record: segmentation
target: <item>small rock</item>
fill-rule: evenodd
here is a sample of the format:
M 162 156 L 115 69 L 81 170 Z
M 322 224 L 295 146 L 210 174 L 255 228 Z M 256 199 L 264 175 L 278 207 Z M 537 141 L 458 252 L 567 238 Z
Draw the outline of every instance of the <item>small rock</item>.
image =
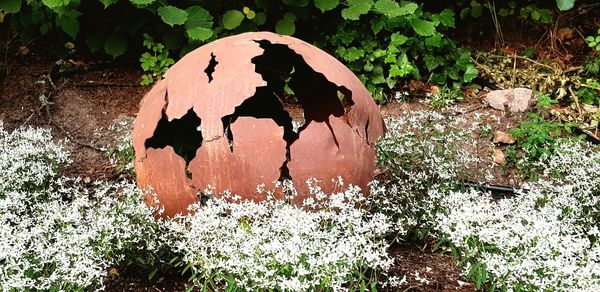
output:
M 493 150 L 492 159 L 493 157 L 493 162 L 497 164 L 502 165 L 506 163 L 506 159 L 504 154 L 502 150 L 498 148 L 496 148 Z
M 512 112 L 523 112 L 533 105 L 535 101 L 532 90 L 525 88 L 516 88 L 512 89 L 500 90 L 495 90 L 488 93 L 485 98 L 486 102 L 493 108 L 500 110 L 505 110 L 507 109 Z
M 86 176 L 83 180 L 84 183 L 87 184 L 91 183 L 91 178 L 88 176 Z
M 469 283 L 458 280 L 457 279 L 457 283 L 458 283 L 460 287 L 470 286 L 470 285 Z
M 495 143 L 514 144 L 516 141 L 517 140 L 508 133 L 500 131 L 494 131 L 493 135 L 493 139 L 492 142 Z

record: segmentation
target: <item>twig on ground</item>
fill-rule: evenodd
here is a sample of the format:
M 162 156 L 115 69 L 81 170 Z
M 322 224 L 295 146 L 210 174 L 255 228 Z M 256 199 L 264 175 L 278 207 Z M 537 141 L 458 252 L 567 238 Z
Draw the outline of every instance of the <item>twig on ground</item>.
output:
M 75 84 L 75 86 L 85 87 L 88 86 L 103 86 L 128 87 L 137 87 L 144 86 L 144 85 L 133 83 L 114 83 L 110 82 L 92 81 L 87 81 Z
M 49 118 L 50 123 L 53 125 L 66 135 L 69 140 L 71 140 L 76 144 L 80 146 L 88 148 L 104 153 L 106 151 L 101 148 L 95 146 L 91 144 L 82 142 L 75 138 L 72 134 L 59 124 L 55 122 L 52 118 Z

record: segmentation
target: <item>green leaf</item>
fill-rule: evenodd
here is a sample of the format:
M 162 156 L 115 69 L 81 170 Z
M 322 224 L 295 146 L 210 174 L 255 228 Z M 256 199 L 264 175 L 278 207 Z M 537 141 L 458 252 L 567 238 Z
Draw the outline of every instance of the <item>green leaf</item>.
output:
M 428 47 L 440 47 L 442 44 L 442 35 L 438 33 L 430 37 L 426 38 L 425 43 Z
M 257 13 L 254 19 L 255 24 L 259 26 L 264 24 L 266 22 L 267 18 L 266 14 L 262 12 L 258 12 L 260 13 Z
M 295 23 L 292 21 L 288 19 L 285 18 L 278 21 L 275 26 L 275 30 L 278 34 L 287 35 L 293 35 L 295 31 Z
M 334 9 L 335 8 L 339 5 L 339 0 L 314 0 L 314 5 L 323 12 Z
M 54 8 L 65 6 L 67 5 L 69 1 L 67 0 L 66 1 L 62 0 L 42 0 L 42 3 L 51 9 Z
M 87 45 L 91 52 L 96 52 L 102 49 L 104 44 L 105 37 L 105 33 L 93 33 L 95 34 L 90 34 L 86 36 L 86 40 L 85 41 Z
M 483 13 L 483 5 L 480 4 L 475 1 L 472 1 L 471 4 L 472 8 L 470 13 L 472 17 L 477 18 L 481 17 L 481 16 Z
M 186 30 L 186 32 L 188 36 L 191 40 L 200 41 L 204 41 L 212 37 L 213 33 L 212 29 L 208 28 L 200 27 L 196 27 L 194 28 L 190 28 Z
M 105 52 L 114 58 L 121 55 L 126 51 L 127 45 L 127 39 L 124 34 L 120 33 L 113 33 L 112 35 L 107 38 L 104 44 L 104 48 Z
M 10 13 L 15 13 L 20 11 L 21 4 L 21 0 L 3 0 L 1 1 L 0 2 L 0 10 L 7 14 Z
M 407 42 L 409 38 L 406 36 L 402 34 L 396 32 L 391 35 L 391 43 L 395 46 L 400 46 Z
M 399 4 L 392 0 L 378 0 L 374 5 L 374 7 L 376 11 L 385 15 L 389 17 L 393 17 L 398 16 L 398 11 L 399 13 L 400 8 Z
M 397 13 L 397 17 L 398 16 L 408 15 L 413 13 L 417 10 L 419 6 L 415 3 L 408 3 L 404 5 L 403 5 Z
M 439 19 L 440 21 L 444 26 L 454 28 L 455 26 L 455 14 L 453 10 L 449 9 L 445 9 L 439 13 Z
M 223 15 L 222 22 L 223 20 L 223 25 L 225 29 L 232 30 L 239 26 L 243 20 L 244 19 L 244 15 L 241 11 L 237 10 L 229 10 Z
M 463 81 L 468 83 L 468 82 L 472 81 L 476 76 L 477 78 L 478 73 L 477 69 L 471 64 L 470 64 L 466 66 L 465 71 L 463 78 Z
M 465 19 L 466 17 L 470 15 L 471 8 L 470 7 L 466 7 L 461 10 L 460 14 L 459 14 L 461 19 Z
M 556 0 L 557 8 L 558 6 L 559 10 L 563 11 L 571 9 L 574 5 L 575 4 L 575 0 Z
M 75 18 L 74 18 L 66 16 L 59 18 L 59 25 L 65 33 L 67 33 L 72 39 L 76 38 L 80 28 L 80 24 L 78 20 Z
M 382 19 L 378 19 L 374 21 L 373 21 L 371 25 L 372 32 L 375 34 L 377 34 L 383 29 L 385 25 L 385 21 Z
M 185 27 L 189 30 L 193 28 L 202 28 L 211 29 L 213 25 L 213 18 L 207 10 L 199 6 L 192 6 L 185 9 L 185 11 L 187 14 L 187 19 L 185 22 Z
M 286 12 L 283 16 L 283 19 L 285 19 L 293 22 L 297 20 L 297 18 L 295 14 L 290 12 Z
M 355 47 L 351 47 L 346 50 L 346 55 L 344 59 L 349 62 L 351 62 L 359 59 L 364 56 L 364 51 Z
M 155 2 L 157 0 L 130 0 L 131 3 L 135 5 L 149 5 Z
M 442 64 L 442 61 L 434 56 L 429 54 L 425 56 L 424 59 L 425 64 L 428 71 L 432 71 Z
M 113 4 L 117 2 L 119 0 L 100 0 L 100 1 L 104 6 L 104 8 L 106 8 Z
M 373 0 L 348 0 L 348 8 L 343 9 L 341 13 L 343 18 L 349 20 L 358 20 L 361 15 L 368 13 L 373 5 Z
M 411 25 L 414 31 L 418 34 L 422 36 L 430 36 L 434 34 L 435 32 L 435 27 L 433 23 L 433 22 L 421 19 L 414 19 L 411 21 Z
M 169 5 L 170 6 L 164 6 L 160 7 L 157 11 L 163 21 L 167 24 L 171 26 L 184 24 L 187 20 L 188 14 L 185 10 Z

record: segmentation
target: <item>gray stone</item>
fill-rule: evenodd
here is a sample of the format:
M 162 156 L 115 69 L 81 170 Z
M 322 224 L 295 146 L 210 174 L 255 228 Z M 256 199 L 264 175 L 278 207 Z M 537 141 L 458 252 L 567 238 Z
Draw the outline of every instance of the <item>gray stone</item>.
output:
M 522 88 L 513 88 L 515 89 L 495 90 L 490 92 L 486 95 L 485 99 L 488 104 L 493 108 L 500 110 L 508 110 L 512 112 L 523 112 L 530 108 L 535 102 L 535 100 L 532 89 Z

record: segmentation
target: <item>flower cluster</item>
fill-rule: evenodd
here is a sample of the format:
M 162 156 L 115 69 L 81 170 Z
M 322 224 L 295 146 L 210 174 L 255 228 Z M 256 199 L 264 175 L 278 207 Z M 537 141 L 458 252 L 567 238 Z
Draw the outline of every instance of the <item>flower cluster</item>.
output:
M 462 250 L 462 256 L 470 261 L 484 264 L 488 272 L 509 288 L 520 287 L 543 290 L 571 290 L 594 291 L 600 290 L 600 234 L 598 230 L 600 223 L 600 153 L 584 143 L 571 143 L 556 146 L 557 152 L 551 156 L 545 155 L 537 164 L 546 168 L 540 181 L 525 186 L 515 198 L 493 201 L 489 194 L 474 190 L 446 192 L 441 203 L 448 212 L 437 214 L 436 225 L 440 233 L 447 235 L 451 242 Z
M 235 283 L 229 283 L 246 290 L 265 289 L 303 291 L 319 288 L 338 289 L 361 278 L 368 271 L 386 271 L 392 262 L 387 253 L 387 244 L 383 237 L 390 231 L 390 223 L 384 214 L 370 213 L 363 205 L 365 200 L 359 188 L 351 186 L 343 192 L 326 195 L 317 187 L 311 187 L 315 200 L 306 200 L 306 207 L 300 207 L 278 200 L 269 200 L 262 202 L 240 201 L 230 194 L 223 194 L 220 199 L 213 198 L 192 215 L 170 222 L 170 228 L 176 236 L 172 243 L 177 252 L 181 254 L 183 263 L 191 266 L 197 281 L 224 280 L 231 279 Z
M 153 228 L 155 222 L 150 211 L 140 199 L 135 186 L 130 183 L 97 183 L 90 189 L 86 188 L 80 180 L 57 177 L 56 172 L 61 165 L 68 161 L 68 155 L 61 146 L 52 141 L 49 131 L 38 129 L 20 129 L 9 133 L 0 127 L 0 202 L 0 291 L 21 290 L 75 290 L 87 287 L 101 288 L 108 267 L 129 260 L 124 257 L 133 254 L 143 257 L 158 246 Z
M 467 120 L 463 118 L 457 118 L 450 121 L 444 116 L 437 112 L 429 111 L 406 112 L 401 118 L 387 118 L 385 122 L 389 133 L 377 144 L 378 156 L 378 164 L 386 170 L 381 182 L 373 182 L 370 200 L 376 208 L 394 218 L 399 231 L 406 229 L 424 231 L 433 227 L 434 220 L 436 213 L 441 211 L 438 203 L 441 198 L 434 190 L 456 188 L 465 178 L 471 175 L 476 166 L 477 172 L 484 172 L 488 178 L 487 165 L 471 151 L 470 147 L 475 143 L 472 136 L 480 127 L 479 121 L 484 117 L 477 117 L 473 123 L 466 126 Z

